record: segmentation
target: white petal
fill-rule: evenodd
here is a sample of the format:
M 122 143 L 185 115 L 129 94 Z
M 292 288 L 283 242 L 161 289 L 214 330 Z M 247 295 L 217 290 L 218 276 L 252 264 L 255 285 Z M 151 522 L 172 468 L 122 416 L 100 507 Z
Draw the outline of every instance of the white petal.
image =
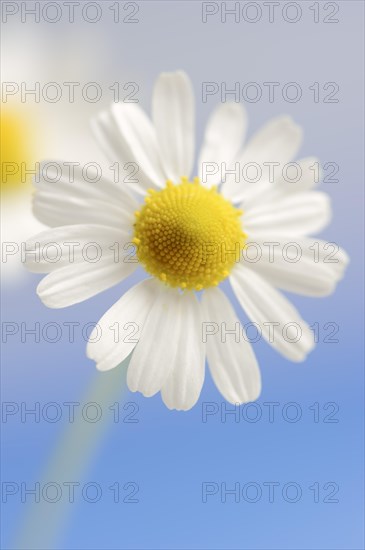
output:
M 261 380 L 260 373 L 254 353 L 228 299 L 219 288 L 205 290 L 202 298 L 203 318 L 203 333 L 206 337 L 208 362 L 212 376 L 217 387 L 226 400 L 232 403 L 244 403 L 257 399 L 261 390 Z M 234 330 L 238 328 L 238 334 L 227 334 L 224 339 L 225 330 Z
M 113 252 L 109 252 L 103 254 L 100 260 L 96 263 L 92 263 L 85 261 L 64 266 L 52 272 L 42 279 L 37 288 L 37 293 L 45 305 L 51 308 L 60 308 L 69 306 L 83 301 L 113 286 L 127 277 L 136 269 L 137 263 L 133 263 L 116 261 Z
M 298 312 L 286 298 L 269 284 L 259 275 L 245 267 L 238 264 L 231 274 L 230 281 L 238 300 L 252 322 L 258 323 L 262 331 L 263 337 L 279 352 L 292 361 L 302 361 L 314 346 L 314 338 L 313 333 L 309 327 L 301 318 Z
M 194 97 L 191 83 L 187 75 L 181 71 L 171 73 L 161 73 L 155 84 L 152 106 L 153 118 L 158 138 L 163 164 L 168 177 L 175 182 L 179 181 L 182 176 L 190 176 L 193 167 L 195 140 L 194 134 L 195 130 Z
M 247 127 L 247 115 L 245 110 L 241 104 L 232 102 L 219 105 L 213 112 L 209 120 L 205 131 L 204 140 L 198 162 L 198 174 L 202 184 L 208 187 L 218 184 L 221 180 L 222 162 L 228 168 L 231 162 L 235 158 L 242 146 Z
M 90 336 L 87 348 L 87 353 L 88 357 L 96 362 L 97 369 L 101 371 L 106 371 L 111 369 L 120 364 L 132 351 L 136 345 L 141 334 L 141 330 L 155 298 L 157 289 L 156 287 L 157 283 L 152 279 L 148 279 L 134 286 L 123 295 L 104 315 L 99 321 Z
M 202 330 L 200 305 L 194 293 L 188 292 L 180 296 L 179 313 L 181 321 L 181 327 L 178 344 L 179 348 L 179 352 L 174 363 L 172 371 L 170 375 L 162 389 L 162 397 L 164 402 L 169 409 L 188 410 L 194 406 L 198 399 L 204 382 L 205 360 L 205 346 L 202 341 L 201 329 Z
M 266 238 L 251 236 L 251 240 L 255 253 L 252 257 L 256 261 L 250 261 L 250 243 L 248 242 L 243 254 L 242 263 L 260 274 L 272 285 L 287 291 L 310 296 L 325 296 L 333 292 L 337 283 L 342 277 L 346 266 L 349 260 L 346 252 L 335 244 L 316 239 L 303 238 L 273 235 L 268 232 L 270 236 Z
M 244 212 L 242 220 L 244 230 L 250 236 L 259 233 L 266 235 L 272 233 L 290 234 L 294 236 L 315 233 L 319 232 L 329 223 L 331 216 L 330 200 L 328 195 L 324 193 L 315 191 L 304 193 L 292 194 L 286 197 L 270 202 L 268 202 Z
M 288 162 L 296 156 L 302 141 L 302 132 L 300 127 L 288 116 L 280 116 L 270 121 L 255 134 L 244 149 L 241 159 L 246 162 L 250 162 L 254 161 L 260 163 L 267 161 Z
M 119 228 L 128 223 L 133 223 L 133 212 L 138 208 L 138 204 L 127 191 L 124 187 L 104 178 L 92 183 L 84 178 L 80 167 L 74 167 L 74 177 L 70 177 L 69 173 L 63 169 L 59 172 L 59 165 L 62 169 L 63 163 L 56 161 L 45 161 L 40 166 L 40 174 L 35 179 L 36 192 L 33 201 L 33 210 L 36 217 L 43 223 L 52 227 L 63 225 L 70 225 L 84 223 L 111 225 Z
M 98 225 L 83 225 L 63 226 L 46 230 L 29 239 L 25 244 L 25 255 L 24 260 L 25 265 L 30 271 L 40 273 L 47 273 L 71 264 L 82 262 L 86 260 L 92 262 L 93 257 L 97 258 L 101 254 L 110 254 L 111 250 L 116 249 L 116 243 L 120 243 L 120 249 L 123 250 L 123 245 L 132 239 L 126 230 L 123 234 L 119 229 Z
M 238 179 L 235 174 L 228 174 L 225 182 L 222 187 L 222 193 L 233 202 L 248 201 L 252 202 L 264 194 L 269 183 L 268 177 L 269 173 L 269 167 L 267 163 L 275 162 L 280 164 L 281 168 L 295 157 L 300 147 L 302 139 L 302 133 L 301 128 L 294 123 L 291 118 L 286 116 L 276 118 L 271 121 L 255 134 L 244 149 L 242 156 L 238 158 L 239 175 Z M 262 175 L 258 181 L 244 180 L 246 166 L 250 163 L 256 163 L 262 171 Z M 254 179 L 252 175 L 248 177 Z
M 138 171 L 132 179 L 138 180 L 134 183 L 130 183 L 130 187 L 137 192 L 144 194 L 147 188 L 154 184 L 158 187 L 164 187 L 166 178 L 161 165 L 155 130 L 150 120 L 141 108 L 136 104 L 117 103 L 112 106 L 110 111 L 101 113 L 92 121 L 92 127 L 97 138 L 102 145 L 108 156 L 110 162 L 118 162 L 123 164 L 135 162 Z
M 264 183 L 265 187 L 265 193 L 254 196 L 253 194 L 245 198 L 239 207 L 244 210 L 258 206 L 263 202 L 267 203 L 281 199 L 293 194 L 311 191 L 317 186 L 322 176 L 322 171 L 318 159 L 314 157 L 307 157 L 307 158 L 299 160 L 283 166 L 273 168 L 272 179 Z
M 132 356 L 127 375 L 127 383 L 130 391 L 138 391 L 147 397 L 151 396 L 161 390 L 169 375 L 179 352 L 180 324 L 179 311 L 179 294 L 177 290 L 164 287 L 159 284 L 161 288 L 143 326 L 141 336 Z
M 286 195 L 289 193 L 297 193 L 310 191 L 320 182 L 322 175 L 322 170 L 319 161 L 316 157 L 309 157 L 299 160 L 283 169 L 278 169 L 275 173 L 275 181 L 273 187 L 274 195 Z
M 104 110 L 106 111 L 99 112 L 90 122 L 93 133 L 99 146 L 104 153 L 107 159 L 111 162 L 127 163 L 133 160 L 130 156 L 130 150 L 125 145 L 116 122 L 114 114 L 111 110 Z
M 123 141 L 134 157 L 141 171 L 149 181 L 153 181 L 157 186 L 162 187 L 165 185 L 165 175 L 162 169 L 156 135 L 155 129 L 147 115 L 138 105 L 134 104 L 117 103 L 112 106 L 112 111 L 114 114 L 116 122 L 123 139 Z

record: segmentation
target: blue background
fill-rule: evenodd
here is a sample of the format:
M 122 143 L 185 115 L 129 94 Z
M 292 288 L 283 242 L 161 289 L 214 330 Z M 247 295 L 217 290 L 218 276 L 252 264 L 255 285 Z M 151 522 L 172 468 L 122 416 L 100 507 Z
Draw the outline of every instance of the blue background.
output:
M 363 112 L 363 2 L 339 2 L 338 24 L 314 23 L 308 2 L 299 2 L 304 17 L 293 25 L 280 18 L 270 24 L 265 16 L 255 24 L 229 19 L 224 25 L 218 16 L 201 23 L 201 2 L 139 2 L 139 24 L 114 24 L 109 16 L 92 25 L 79 21 L 73 25 L 11 22 L 6 30 L 16 27 L 42 40 L 50 61 L 65 45 L 83 81 L 140 83 L 139 102 L 148 109 L 153 82 L 160 71 L 182 68 L 191 76 L 197 97 L 197 133 L 200 141 L 208 114 L 220 99 L 216 96 L 203 103 L 200 98 L 201 81 L 228 82 L 299 82 L 304 90 L 301 101 L 289 104 L 282 99 L 246 104 L 250 120 L 249 135 L 271 117 L 287 112 L 304 128 L 305 138 L 300 157 L 315 154 L 324 162 L 332 161 L 340 165 L 339 182 L 321 185 L 333 200 L 334 219 L 320 237 L 343 245 L 352 259 L 345 277 L 332 297 L 318 299 L 290 296 L 309 324 L 320 323 L 320 343 L 304 364 L 290 364 L 262 341 L 254 346 L 263 376 L 263 391 L 258 403 L 262 416 L 257 422 L 245 421 L 247 409 L 241 408 L 236 416 L 223 414 L 226 405 L 208 375 L 197 407 L 187 413 L 168 412 L 158 395 L 150 400 L 124 390 L 124 369 L 99 375 L 85 355 L 85 342 L 78 328 L 74 344 L 68 342 L 66 328 L 59 342 L 35 342 L 31 335 L 22 343 L 18 333 L 3 346 L 2 395 L 3 401 L 27 404 L 57 402 L 62 408 L 62 419 L 54 423 L 15 415 L 2 424 L 3 457 L 2 480 L 31 485 L 44 480 L 62 483 L 68 473 L 66 465 L 55 479 L 45 478 L 45 469 L 54 455 L 67 451 L 59 442 L 70 427 L 63 402 L 93 402 L 90 385 L 102 383 L 114 388 L 108 404 L 120 400 L 120 422 L 113 422 L 112 412 L 103 407 L 104 422 L 79 421 L 79 429 L 94 441 L 86 455 L 80 472 L 67 481 L 97 482 L 104 492 L 97 503 L 84 502 L 77 490 L 75 503 L 37 505 L 42 512 L 41 530 L 28 539 L 28 548 L 87 549 L 190 549 L 363 549 L 363 412 L 364 408 L 363 359 Z M 47 310 L 34 293 L 39 276 L 29 274 L 16 286 L 4 281 L 2 297 L 2 320 L 20 323 L 78 322 L 82 326 L 98 319 L 141 274 L 137 273 L 132 279 L 86 302 L 64 310 Z M 3 548 L 16 549 L 30 514 L 36 513 L 30 497 L 25 505 L 16 494 L 3 503 Z M 221 490 L 202 503 L 203 482 L 243 486 L 250 481 L 259 484 L 263 492 L 257 503 L 229 496 L 223 503 Z M 309 86 L 330 81 L 339 83 L 339 103 L 314 103 Z M 132 482 L 139 484 L 138 503 L 114 502 L 109 485 Z M 78 104 L 68 106 L 68 133 L 63 136 L 76 160 L 79 136 L 71 131 Z M 303 494 L 297 503 L 287 502 L 282 496 L 282 486 L 291 481 L 300 485 Z M 296 423 L 285 420 L 285 405 L 295 401 L 303 416 Z M 326 322 L 338 323 L 338 343 L 324 343 Z M 82 122 L 88 144 L 87 116 L 110 102 L 107 97 L 100 104 L 88 106 Z M 337 502 L 323 502 L 331 491 L 323 487 L 328 481 L 338 485 Z M 207 401 L 217 403 L 218 412 L 203 421 L 202 411 Z M 273 502 L 269 502 L 266 482 L 280 482 Z M 273 423 L 269 421 L 267 402 L 278 402 Z M 336 403 L 335 422 L 324 421 L 333 408 L 325 408 L 327 403 Z M 54 511 L 61 519 L 55 530 L 47 528 Z M 314 502 L 311 486 L 318 481 L 320 502 Z M 319 422 L 314 421 L 313 403 L 319 403 Z M 34 59 L 35 81 L 40 62 Z M 246 320 L 232 296 L 242 322 Z M 72 450 L 61 459 L 72 461 Z M 134 422 L 126 422 L 135 408 Z M 122 488 L 122 499 L 131 491 Z M 128 401 L 136 404 L 123 409 Z

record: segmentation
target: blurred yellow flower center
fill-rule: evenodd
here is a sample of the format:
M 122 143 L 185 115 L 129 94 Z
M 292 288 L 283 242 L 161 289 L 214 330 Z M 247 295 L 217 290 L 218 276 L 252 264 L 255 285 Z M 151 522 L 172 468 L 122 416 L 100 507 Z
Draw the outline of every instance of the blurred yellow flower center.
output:
M 137 246 L 137 255 L 147 272 L 174 287 L 198 290 L 217 285 L 227 277 L 234 264 L 238 261 L 245 241 L 245 235 L 242 230 L 240 220 L 241 211 L 236 208 L 213 188 L 207 189 L 200 184 L 197 177 L 192 183 L 186 178 L 182 178 L 182 182 L 176 185 L 168 181 L 166 187 L 160 191 L 150 190 L 140 211 L 136 212 L 135 231 L 133 241 Z
M 3 108 L 1 115 L 1 174 L 1 191 L 7 190 L 20 189 L 22 183 L 24 184 L 27 178 L 25 168 L 35 167 L 31 165 L 31 159 L 34 155 L 32 150 L 33 146 L 30 136 L 30 123 L 29 119 L 23 116 L 14 108 L 10 110 Z

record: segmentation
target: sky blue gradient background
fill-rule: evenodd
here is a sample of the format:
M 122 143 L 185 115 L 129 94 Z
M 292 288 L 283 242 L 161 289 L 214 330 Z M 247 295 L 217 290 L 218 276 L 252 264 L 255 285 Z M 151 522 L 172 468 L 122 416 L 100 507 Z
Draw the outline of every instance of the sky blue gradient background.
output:
M 259 401 L 264 415 L 258 423 L 236 422 L 231 415 L 222 423 L 218 413 L 202 423 L 203 402 L 224 403 L 208 373 L 199 404 L 187 413 L 169 412 L 158 395 L 148 400 L 136 394 L 123 393 L 123 372 L 120 372 L 120 401 L 138 403 L 137 423 L 111 422 L 95 453 L 87 457 L 82 477 L 72 481 L 99 483 L 103 489 L 102 499 L 93 505 L 78 498 L 66 506 L 67 516 L 51 548 L 60 549 L 363 549 L 363 417 L 364 403 L 363 356 L 363 91 L 363 2 L 339 2 L 338 24 L 312 23 L 311 2 L 300 2 L 304 19 L 292 25 L 279 18 L 270 24 L 266 17 L 256 24 L 228 22 L 222 25 L 218 16 L 201 23 L 201 2 L 140 2 L 139 25 L 113 24 L 108 16 L 96 24 L 9 24 L 7 32 L 25 29 L 43 42 L 50 60 L 65 47 L 73 65 L 79 66 L 80 81 L 119 82 L 139 82 L 141 104 L 149 110 L 153 81 L 160 71 L 182 68 L 191 75 L 197 98 L 197 131 L 199 143 L 208 114 L 220 98 L 216 96 L 203 105 L 200 98 L 201 81 L 234 82 L 296 81 L 306 90 L 298 104 L 263 100 L 246 105 L 250 120 L 249 135 L 271 117 L 287 112 L 304 128 L 305 138 L 300 157 L 316 154 L 323 162 L 334 161 L 340 166 L 339 183 L 324 184 L 322 188 L 333 198 L 334 219 L 320 237 L 341 244 L 352 258 L 346 276 L 332 297 L 317 299 L 290 296 L 309 324 L 332 322 L 339 324 L 338 343 L 320 343 L 304 364 L 291 364 L 262 342 L 254 345 L 263 376 L 263 390 Z M 28 403 L 81 401 L 94 377 L 113 376 L 97 374 L 91 361 L 85 357 L 85 343 L 78 330 L 76 341 L 70 344 L 65 333 L 58 343 L 35 343 L 31 336 L 24 344 L 16 335 L 3 346 L 2 400 Z M 40 480 L 59 438 L 69 426 L 65 418 L 57 423 L 20 422 L 19 414 L 2 425 L 3 455 L 2 480 L 32 484 Z M 17 287 L 4 282 L 2 296 L 2 321 L 33 323 L 76 321 L 82 325 L 97 320 L 137 278 L 140 274 L 95 298 L 65 310 L 49 310 L 36 298 L 35 289 L 40 277 L 29 274 Z M 293 481 L 301 485 L 304 494 L 298 503 L 284 502 L 279 489 L 274 502 L 269 504 L 266 491 L 258 503 L 235 502 L 231 496 L 222 504 L 219 493 L 202 504 L 201 485 L 203 481 L 238 483 L 276 481 L 282 484 Z M 12 550 L 28 509 L 16 495 L 3 505 L 2 547 Z M 314 103 L 308 87 L 315 82 L 335 81 L 340 85 L 339 104 Z M 107 487 L 117 481 L 139 483 L 139 504 L 114 503 Z M 307 488 L 314 483 L 337 482 L 339 503 L 326 503 L 313 501 L 313 492 Z M 337 423 L 323 423 L 323 409 L 320 422 L 314 423 L 311 404 L 338 403 Z M 293 424 L 282 420 L 282 406 L 291 401 L 299 404 L 303 412 L 301 420 Z M 78 105 L 68 105 L 69 118 L 67 140 L 75 154 L 66 160 L 77 160 L 77 137 L 71 132 Z M 270 424 L 264 402 L 279 402 L 275 421 Z M 108 104 L 107 100 L 87 107 L 91 113 Z M 34 58 L 34 81 L 41 69 Z M 243 323 L 247 320 L 231 297 Z

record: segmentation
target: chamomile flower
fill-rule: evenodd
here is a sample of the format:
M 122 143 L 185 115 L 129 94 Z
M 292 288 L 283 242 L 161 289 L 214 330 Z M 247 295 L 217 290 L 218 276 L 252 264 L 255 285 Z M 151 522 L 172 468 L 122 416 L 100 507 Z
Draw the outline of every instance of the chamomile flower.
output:
M 13 103 L 10 108 L 7 104 L 2 106 L 0 117 L 1 138 L 0 143 L 1 173 L 0 191 L 1 201 L 1 273 L 5 285 L 10 286 L 21 283 L 25 274 L 21 260 L 21 246 L 30 233 L 41 231 L 45 227 L 33 215 L 31 211 L 32 191 L 31 176 L 25 172 L 34 169 L 35 158 L 37 154 L 32 132 L 33 119 L 28 109 Z
M 318 162 L 313 157 L 302 160 L 295 165 L 302 175 L 293 185 L 281 174 L 273 179 L 266 172 L 254 184 L 248 183 L 242 168 L 284 166 L 296 157 L 301 141 L 301 130 L 289 117 L 280 117 L 268 123 L 242 149 L 247 123 L 242 105 L 226 103 L 215 109 L 208 123 L 194 177 L 194 100 L 191 83 L 184 72 L 160 74 L 154 89 L 151 121 L 137 104 L 115 104 L 92 121 L 96 137 L 111 163 L 134 162 L 140 171 L 129 189 L 127 183 L 119 184 L 104 178 L 92 184 L 77 173 L 73 182 L 66 175 L 53 184 L 41 174 L 34 197 L 34 212 L 39 219 L 52 228 L 31 239 L 27 247 L 38 245 L 43 252 L 51 242 L 63 253 L 57 262 L 50 263 L 42 253 L 37 261 L 32 255 L 26 264 L 32 271 L 48 273 L 36 290 L 47 307 L 59 308 L 81 302 L 127 278 L 140 265 L 145 269 L 146 279 L 130 288 L 103 316 L 90 337 L 86 352 L 102 372 L 114 368 L 130 355 L 127 382 L 130 389 L 151 396 L 158 392 L 169 409 L 188 410 L 197 402 L 203 385 L 206 359 L 217 387 L 228 402 L 243 403 L 254 400 L 260 395 L 261 381 L 257 360 L 232 305 L 218 284 L 228 278 L 239 303 L 267 340 L 283 355 L 293 361 L 302 361 L 314 347 L 312 330 L 279 289 L 311 296 L 330 295 L 343 273 L 347 260 L 346 252 L 338 248 L 333 264 L 322 261 L 328 253 L 323 242 L 307 235 L 320 231 L 330 220 L 329 196 L 314 189 L 313 166 Z M 70 241 L 81 244 L 98 243 L 102 253 L 96 262 L 88 261 L 78 247 L 70 263 L 69 252 Z M 138 263 L 115 257 L 115 249 L 127 251 L 130 242 L 135 244 Z M 112 327 L 137 327 L 138 333 L 129 338 L 116 337 Z M 222 336 L 222 324 L 228 329 L 239 327 L 239 339 L 231 334 Z M 248 252 L 253 249 L 260 251 L 260 261 L 254 261 Z M 317 242 L 317 258 L 313 254 L 313 245 Z M 300 258 L 292 257 L 299 246 Z M 231 168 L 223 175 L 224 165 Z

